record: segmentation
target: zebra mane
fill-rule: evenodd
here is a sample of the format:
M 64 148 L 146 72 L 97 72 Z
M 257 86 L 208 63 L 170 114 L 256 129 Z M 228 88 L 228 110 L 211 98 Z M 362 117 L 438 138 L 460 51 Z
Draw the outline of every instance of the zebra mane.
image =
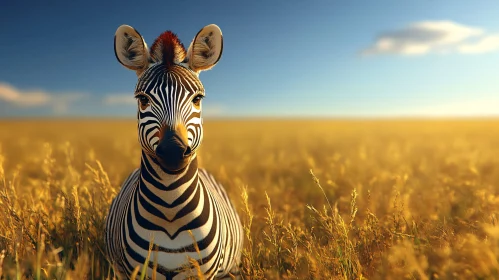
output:
M 150 51 L 151 57 L 154 62 L 160 62 L 169 67 L 175 64 L 181 63 L 184 59 L 186 55 L 186 51 L 183 45 L 178 38 L 177 35 L 170 31 L 166 31 L 159 36 L 154 42 L 152 46 Z

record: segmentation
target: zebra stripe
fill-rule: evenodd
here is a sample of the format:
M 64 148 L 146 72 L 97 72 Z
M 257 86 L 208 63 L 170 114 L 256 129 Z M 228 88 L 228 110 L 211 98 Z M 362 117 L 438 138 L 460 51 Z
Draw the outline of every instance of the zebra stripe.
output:
M 206 170 L 198 168 L 196 152 L 203 137 L 201 113 L 201 106 L 195 106 L 192 101 L 195 96 L 204 94 L 204 88 L 194 72 L 180 65 L 166 66 L 158 63 L 149 67 L 140 77 L 135 90 L 136 95 L 145 95 L 149 100 L 148 106 L 143 106 L 138 102 L 138 127 L 139 141 L 142 147 L 141 164 L 124 182 L 119 193 L 112 203 L 106 222 L 106 247 L 107 253 L 116 271 L 123 276 L 129 277 L 135 267 L 144 263 L 152 239 L 157 253 L 157 279 L 181 279 L 196 275 L 194 267 L 187 262 L 187 256 L 197 261 L 202 271 L 207 279 L 227 277 L 231 273 L 238 276 L 243 238 L 242 226 L 236 211 L 223 187 Z M 184 169 L 176 171 L 167 170 L 155 154 L 164 127 L 181 130 L 185 129 L 189 146 L 193 152 L 189 163 Z M 146 273 L 151 277 L 154 258 L 153 252 Z

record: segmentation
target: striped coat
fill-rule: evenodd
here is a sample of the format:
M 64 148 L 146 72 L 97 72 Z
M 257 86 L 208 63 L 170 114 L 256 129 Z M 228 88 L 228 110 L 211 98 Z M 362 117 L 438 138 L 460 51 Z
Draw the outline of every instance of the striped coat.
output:
M 139 33 L 129 26 L 122 26 L 117 30 L 115 38 L 115 52 L 118 59 L 125 67 L 135 70 L 139 78 L 134 94 L 138 101 L 138 133 L 142 151 L 140 167 L 129 175 L 112 204 L 106 220 L 106 252 L 116 272 L 123 277 L 129 277 L 137 266 L 147 265 L 147 276 L 156 273 L 157 279 L 185 279 L 200 272 L 208 279 L 238 276 L 243 242 L 243 231 L 238 215 L 225 190 L 206 170 L 199 168 L 196 153 L 202 140 L 201 100 L 204 96 L 204 88 L 198 77 L 200 71 L 209 69 L 219 61 L 222 50 L 222 35 L 217 25 L 208 25 L 197 34 L 187 52 L 172 32 L 165 32 L 155 42 L 150 51 Z M 145 263 L 149 252 L 151 258 Z

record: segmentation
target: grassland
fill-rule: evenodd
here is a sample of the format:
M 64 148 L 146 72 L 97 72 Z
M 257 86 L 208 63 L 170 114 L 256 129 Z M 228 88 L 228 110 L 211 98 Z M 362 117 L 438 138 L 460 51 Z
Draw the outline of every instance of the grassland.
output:
M 499 279 L 499 121 L 486 120 L 428 121 L 206 121 L 205 125 L 205 139 L 200 151 L 201 165 L 211 171 L 225 186 L 237 207 L 245 227 L 246 235 L 243 265 L 245 279 Z M 1 274 L 6 279 L 112 279 L 112 273 L 103 255 L 103 222 L 111 201 L 125 177 L 139 162 L 139 150 L 134 121 L 4 121 L 0 123 L 0 249 Z

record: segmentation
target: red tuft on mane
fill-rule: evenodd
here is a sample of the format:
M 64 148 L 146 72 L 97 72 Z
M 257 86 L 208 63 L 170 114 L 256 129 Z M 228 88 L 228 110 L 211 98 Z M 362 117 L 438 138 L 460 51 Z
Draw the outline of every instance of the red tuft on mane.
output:
M 151 56 L 155 61 L 159 62 L 161 61 L 168 67 L 172 65 L 176 62 L 182 62 L 186 55 L 186 51 L 183 45 L 178 38 L 174 33 L 170 31 L 166 31 L 159 36 L 154 42 L 151 48 Z

